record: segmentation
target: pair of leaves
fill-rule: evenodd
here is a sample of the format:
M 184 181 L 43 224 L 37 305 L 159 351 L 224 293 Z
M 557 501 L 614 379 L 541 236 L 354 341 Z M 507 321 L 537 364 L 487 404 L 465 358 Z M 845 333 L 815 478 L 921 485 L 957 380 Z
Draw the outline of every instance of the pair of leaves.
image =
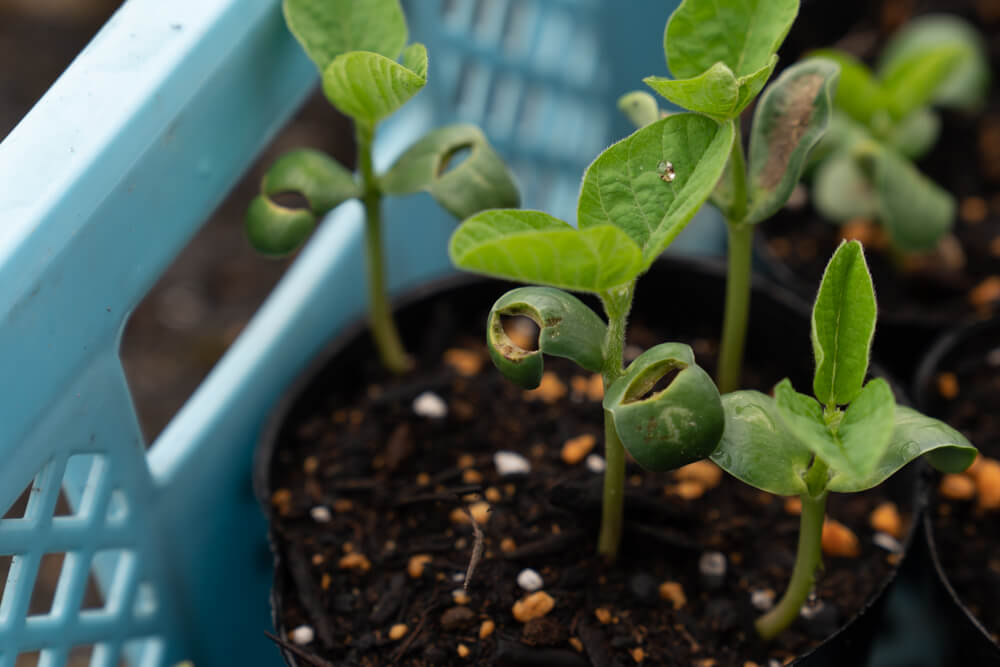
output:
M 620 378 L 608 387 L 603 404 L 612 417 L 616 431 L 623 444 L 641 466 L 654 471 L 670 470 L 706 457 L 716 448 L 723 431 L 725 421 L 718 391 L 711 377 L 696 364 L 691 348 L 684 344 L 666 343 L 646 351 L 632 362 Z M 571 294 L 549 287 L 525 287 L 512 290 L 498 299 L 491 310 L 487 324 L 487 346 L 494 364 L 506 377 L 520 386 L 530 389 L 539 386 L 543 371 L 543 354 L 569 358 L 592 373 L 603 370 L 603 345 L 607 326 L 592 310 Z M 536 351 L 522 348 L 505 332 L 503 318 L 505 317 L 526 316 L 539 326 L 539 334 Z M 671 373 L 676 373 L 667 386 L 647 396 L 662 378 Z
M 425 86 L 427 74 L 427 52 L 423 44 L 412 44 L 404 49 L 408 36 L 406 21 L 399 0 L 284 0 L 283 9 L 288 26 L 321 73 L 324 93 L 334 106 L 357 121 L 373 125 L 398 109 Z M 401 63 L 395 61 L 402 51 Z
M 757 391 L 737 391 L 722 397 L 726 423 L 723 436 L 711 459 L 730 474 L 759 489 L 779 495 L 801 495 L 807 492 L 804 478 L 815 453 L 786 427 L 773 398 Z M 935 467 L 944 472 L 959 472 L 967 468 L 975 458 L 977 452 L 960 433 L 943 423 L 904 406 L 895 406 L 892 430 L 886 446 L 866 474 L 856 475 L 834 470 L 826 489 L 836 492 L 860 492 L 879 485 L 908 463 L 922 455 Z
M 926 251 L 932 249 L 950 229 L 954 221 L 956 205 L 952 195 L 919 172 L 913 164 L 887 146 L 868 141 L 856 144 L 854 151 L 838 151 L 827 157 L 817 168 L 814 181 L 814 202 L 823 216 L 831 220 L 840 222 L 859 217 L 877 218 L 881 221 L 895 246 L 905 251 Z
M 578 228 L 538 211 L 485 211 L 463 222 L 451 239 L 450 252 L 453 262 L 461 268 L 498 277 L 574 290 L 599 293 L 630 282 L 643 272 L 680 232 L 702 204 L 721 174 L 733 140 L 732 124 L 720 125 L 709 119 L 695 114 L 674 114 L 648 125 L 606 150 L 587 168 L 578 204 Z
M 936 451 L 931 463 L 947 469 L 963 469 L 972 462 L 976 452 L 960 434 L 941 423 L 897 405 L 886 380 L 875 379 L 863 385 L 876 318 L 876 306 L 872 283 L 859 242 L 842 243 L 827 266 L 812 313 L 812 340 L 816 365 L 813 387 L 817 399 L 796 392 L 787 378 L 776 386 L 774 399 L 757 392 L 736 392 L 723 398 L 727 426 L 713 460 L 733 475 L 757 487 L 783 495 L 806 493 L 804 476 L 815 456 L 831 469 L 827 489 L 844 492 L 862 491 L 878 484 L 917 456 Z M 849 405 L 843 413 L 836 406 Z
M 485 209 L 516 206 L 520 200 L 516 185 L 502 160 L 479 129 L 470 125 L 454 125 L 432 131 L 409 148 L 380 179 L 380 189 L 386 194 L 403 195 L 426 190 L 453 216 L 463 218 Z M 246 219 L 249 240 L 256 249 L 266 254 L 281 256 L 294 251 L 307 238 L 324 215 L 345 200 L 362 196 L 361 188 L 352 173 L 333 159 L 318 151 L 302 149 L 289 152 L 274 163 L 262 180 L 261 193 L 251 202 Z M 281 195 L 296 194 L 305 200 L 306 206 L 302 208 L 281 204 Z M 448 163 L 460 151 L 469 151 L 466 159 L 452 169 L 447 169 Z
M 799 0 L 684 0 L 670 17 L 664 35 L 664 49 L 668 68 L 676 79 L 649 77 L 644 81 L 667 99 L 687 109 L 704 113 L 720 120 L 733 119 L 756 97 L 772 73 L 777 61 L 776 51 L 788 33 L 798 11 Z

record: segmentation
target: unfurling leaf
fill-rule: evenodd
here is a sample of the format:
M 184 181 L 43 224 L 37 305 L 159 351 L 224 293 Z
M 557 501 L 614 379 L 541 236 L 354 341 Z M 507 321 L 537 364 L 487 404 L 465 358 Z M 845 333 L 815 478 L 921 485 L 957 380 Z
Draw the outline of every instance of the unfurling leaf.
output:
M 859 394 L 867 371 L 877 312 L 874 289 L 861 244 L 855 241 L 840 244 L 826 267 L 812 313 L 812 340 L 816 367 L 813 386 L 816 398 L 826 406 L 849 404 Z
M 522 282 L 535 283 L 577 291 L 600 292 L 632 281 L 643 268 L 640 248 L 622 231 L 610 224 L 579 230 L 560 220 L 540 211 L 511 210 L 491 210 L 482 212 L 464 221 L 450 239 L 449 252 L 453 263 L 460 268 L 483 274 Z
M 373 125 L 397 110 L 426 85 L 427 60 L 426 50 L 422 45 L 414 44 L 406 49 L 408 67 L 378 53 L 363 51 L 354 51 L 338 56 L 322 73 L 322 85 L 324 93 L 331 103 L 348 116 Z
M 732 118 L 739 115 L 757 96 L 764 87 L 774 70 L 778 62 L 778 57 L 775 53 L 763 67 L 756 71 L 745 75 L 738 78 L 739 91 L 736 106 L 731 113 Z
M 795 391 L 787 377 L 774 387 L 775 405 L 784 427 L 802 444 L 834 470 L 854 470 L 842 444 L 829 429 L 824 417 L 823 409 L 815 399 L 809 396 Z
M 493 149 L 480 129 L 472 125 L 451 125 L 432 131 L 419 140 L 403 153 L 381 179 L 381 188 L 386 194 L 403 195 L 426 190 L 450 213 L 461 220 L 485 209 L 517 207 L 519 200 L 519 193 L 511 175 L 502 159 Z M 469 154 L 456 166 L 449 169 L 449 162 L 466 150 Z
M 949 231 L 954 221 L 956 205 L 953 196 L 922 174 L 908 161 L 895 154 L 892 150 L 881 148 L 874 157 L 874 184 L 879 206 L 879 216 L 895 245 L 906 251 L 925 251 L 933 249 L 941 238 Z
M 655 97 L 644 91 L 634 91 L 620 97 L 617 103 L 618 109 L 639 129 L 660 119 L 660 112 Z
M 294 251 L 312 232 L 318 219 L 347 199 L 360 196 L 360 189 L 352 173 L 330 157 L 318 151 L 307 149 L 300 149 L 285 154 L 276 161 L 264 176 L 261 186 L 261 194 L 251 202 L 246 219 L 247 236 L 254 248 L 265 254 L 282 255 Z M 307 202 L 308 208 L 291 208 L 278 203 L 273 197 L 285 194 L 299 195 Z
M 725 63 L 738 78 L 757 72 L 768 64 L 787 34 L 798 12 L 799 0 L 684 0 L 671 16 L 664 33 L 664 47 L 668 68 L 676 78 L 689 78 L 697 76 L 719 62 Z
M 757 391 L 738 391 L 722 396 L 722 403 L 725 413 L 725 430 L 719 445 L 710 458 L 724 470 L 744 482 L 762 490 L 779 495 L 801 495 L 807 491 L 804 476 L 812 460 L 813 452 L 802 444 L 785 426 L 771 397 Z
M 684 79 L 674 79 L 652 76 L 645 78 L 644 82 L 667 100 L 683 108 L 708 115 L 721 121 L 730 119 L 738 101 L 739 85 L 735 76 L 730 68 L 722 62 L 719 62 L 697 76 Z
M 810 152 L 825 132 L 832 112 L 832 98 L 837 82 L 839 67 L 829 60 L 810 59 L 788 68 L 764 93 L 755 111 L 749 147 L 748 194 L 750 205 L 747 222 L 753 224 L 769 218 L 787 202 L 800 178 Z
M 896 406 L 893 430 L 888 445 L 869 474 L 862 476 L 852 476 L 848 474 L 834 474 L 829 483 L 829 490 L 837 492 L 857 492 L 869 489 L 883 482 L 908 463 L 924 454 L 932 465 L 944 472 L 955 473 L 965 470 L 975 460 L 976 450 L 959 432 L 943 423 L 904 406 Z
M 870 474 L 888 447 L 894 426 L 895 400 L 891 389 L 884 379 L 876 378 L 868 382 L 846 410 L 836 430 L 836 434 L 851 465 L 849 470 L 840 472 L 855 478 L 862 478 Z
M 490 312 L 487 324 L 487 346 L 494 364 L 507 378 L 524 388 L 531 389 L 539 385 L 543 370 L 543 354 L 567 358 L 595 373 L 602 369 L 602 346 L 607 326 L 594 312 L 576 297 L 561 290 L 547 287 L 524 287 L 509 291 L 496 302 Z M 528 350 L 518 345 L 505 331 L 501 316 L 526 316 L 539 326 L 538 350 Z
M 723 432 L 725 420 L 718 391 L 711 377 L 696 364 L 691 347 L 678 343 L 665 343 L 649 349 L 633 361 L 623 375 L 608 388 L 603 405 L 612 415 L 616 431 L 626 449 L 642 467 L 654 471 L 670 470 L 707 457 L 716 449 Z M 658 382 L 672 373 L 676 373 L 665 388 L 655 391 Z
M 596 226 L 613 225 L 621 228 L 642 250 L 642 269 L 646 269 L 680 232 L 708 197 L 719 178 L 727 161 L 734 135 L 733 123 L 719 124 L 704 116 L 688 113 L 671 115 L 639 130 L 605 150 L 586 170 L 578 204 L 578 224 L 583 231 Z M 661 171 L 669 165 L 670 172 Z
M 290 30 L 322 73 L 337 56 L 350 51 L 369 51 L 382 54 L 388 58 L 395 58 L 406 44 L 408 33 L 404 14 L 398 0 L 368 0 L 361 2 L 354 0 L 284 0 L 283 11 Z

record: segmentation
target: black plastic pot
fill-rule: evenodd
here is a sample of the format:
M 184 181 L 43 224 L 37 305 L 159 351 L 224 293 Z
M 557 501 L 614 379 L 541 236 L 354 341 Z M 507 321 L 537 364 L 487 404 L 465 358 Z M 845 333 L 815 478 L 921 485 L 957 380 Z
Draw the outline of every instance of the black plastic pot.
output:
M 275 626 L 282 637 L 287 634 L 279 610 L 291 603 L 307 609 L 319 606 L 318 592 L 296 582 L 307 582 L 305 556 L 287 552 L 280 534 L 275 533 L 271 502 L 271 470 L 296 415 L 305 414 L 316 390 L 344 377 L 356 377 L 362 366 L 374 357 L 364 324 L 360 322 L 341 333 L 300 377 L 275 409 L 261 437 L 255 459 L 255 491 L 265 513 L 272 520 L 269 535 L 275 559 L 275 579 L 272 595 Z M 635 309 L 646 326 L 663 340 L 717 337 L 721 323 L 725 282 L 723 262 L 685 259 L 659 261 L 639 283 Z M 781 360 L 781 368 L 773 368 L 773 382 L 789 374 L 797 388 L 812 386 L 812 353 L 807 306 L 792 293 L 755 278 L 747 347 L 748 359 Z M 410 338 L 410 349 L 420 349 L 412 339 L 424 335 L 438 340 L 438 359 L 450 340 L 447 331 L 461 318 L 483 311 L 511 284 L 462 276 L 426 285 L 401 299 L 396 309 L 401 330 Z M 812 667 L 869 664 L 869 658 L 877 649 L 879 631 L 887 621 L 887 595 L 897 577 L 898 567 L 871 596 L 863 609 L 810 653 L 799 658 L 794 664 Z M 890 497 L 917 520 L 927 497 L 920 467 L 911 466 L 888 481 Z M 309 665 L 286 649 L 283 653 L 289 665 Z M 908 550 L 916 530 L 913 526 L 903 542 Z
M 950 545 L 941 543 L 933 524 L 934 501 L 931 495 L 931 505 L 924 519 L 924 543 L 925 557 L 936 577 L 933 587 L 934 600 L 947 633 L 945 645 L 950 647 L 950 652 L 943 656 L 944 664 L 959 664 L 960 659 L 965 664 L 988 665 L 1000 665 L 1000 645 L 991 637 L 989 632 L 963 602 L 953 585 L 942 563 L 941 549 L 948 549 Z M 936 390 L 936 379 L 942 371 L 954 369 L 957 362 L 971 350 L 987 350 L 996 347 L 1000 337 L 1000 317 L 959 327 L 940 337 L 920 364 L 917 372 L 914 389 L 918 409 L 928 414 L 942 418 L 946 415 L 946 403 Z

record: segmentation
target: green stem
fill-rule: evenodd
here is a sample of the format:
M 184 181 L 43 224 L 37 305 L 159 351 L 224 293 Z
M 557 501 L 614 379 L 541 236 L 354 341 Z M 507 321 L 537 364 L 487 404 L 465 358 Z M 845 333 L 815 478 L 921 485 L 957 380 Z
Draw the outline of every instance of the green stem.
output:
M 604 483 L 601 526 L 598 541 L 598 553 L 610 562 L 616 559 L 621 540 L 624 515 L 625 451 L 616 431 L 611 412 L 604 411 L 606 468 L 604 475 Z M 602 302 L 609 322 L 603 346 L 604 365 L 602 374 L 605 391 L 623 374 L 623 356 L 627 316 L 631 308 L 634 291 L 634 282 L 615 292 L 602 295 Z
M 822 532 L 827 494 L 825 487 L 827 479 L 828 467 L 817 458 L 807 474 L 807 485 L 810 491 L 801 495 L 802 509 L 796 559 L 788 587 L 778 604 L 756 621 L 755 626 L 760 636 L 765 639 L 771 639 L 777 636 L 795 620 L 813 587 L 816 573 L 821 561 Z
M 728 236 L 728 265 L 724 315 L 717 380 L 721 393 L 728 393 L 739 388 L 749 311 L 753 228 L 744 222 L 747 211 L 746 166 L 739 120 L 735 119 L 735 138 L 731 152 L 728 172 L 731 180 L 730 185 L 733 197 L 733 202 L 727 217 Z
M 372 157 L 372 147 L 374 127 L 357 122 L 356 131 L 359 169 L 361 174 L 363 192 L 362 201 L 366 212 L 365 229 L 365 249 L 371 330 L 380 359 L 384 367 L 392 373 L 400 374 L 410 369 L 412 364 L 404 348 L 392 313 L 386 285 L 386 276 L 382 237 L 381 205 L 382 195 L 374 171 Z

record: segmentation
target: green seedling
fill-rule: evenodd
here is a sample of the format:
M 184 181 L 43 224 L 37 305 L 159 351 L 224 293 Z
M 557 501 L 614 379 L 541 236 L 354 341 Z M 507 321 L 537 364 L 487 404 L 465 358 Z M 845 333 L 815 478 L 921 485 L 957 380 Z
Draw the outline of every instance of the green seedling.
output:
M 631 308 L 636 281 L 692 218 L 718 182 L 733 144 L 734 126 L 700 115 L 685 112 L 656 120 L 605 150 L 586 170 L 578 202 L 577 227 L 542 212 L 525 210 L 484 211 L 464 221 L 451 238 L 450 253 L 456 266 L 475 272 L 541 286 L 517 288 L 496 301 L 489 315 L 487 343 L 496 366 L 509 378 L 528 389 L 540 384 L 544 354 L 567 358 L 603 376 L 606 468 L 598 551 L 610 560 L 616 556 L 621 538 L 626 448 L 644 468 L 667 470 L 705 457 L 716 448 L 723 424 L 718 391 L 686 345 L 668 343 L 651 348 L 623 369 L 626 318 Z M 538 350 L 523 349 L 508 336 L 503 325 L 503 317 L 527 316 L 539 326 Z M 607 318 L 606 322 L 580 300 L 563 289 L 597 295 Z M 667 376 L 667 387 L 659 390 L 656 383 Z
M 946 472 L 960 472 L 971 464 L 977 452 L 959 432 L 910 408 L 897 405 L 887 381 L 877 378 L 865 383 L 876 320 L 876 304 L 871 277 L 859 242 L 843 242 L 826 267 L 812 313 L 812 340 L 816 366 L 812 396 L 796 392 L 787 378 L 776 386 L 773 397 L 754 391 L 736 391 L 722 397 L 726 423 L 724 434 L 711 459 L 730 474 L 755 487 L 779 495 L 799 495 L 803 504 L 795 565 L 785 593 L 777 605 L 755 622 L 758 633 L 765 638 L 773 638 L 796 619 L 811 590 L 820 564 L 822 526 L 829 492 L 854 493 L 875 487 L 917 457 L 924 455 L 932 465 Z
M 980 36 L 972 26 L 956 16 L 930 15 L 910 22 L 886 45 L 874 71 L 847 53 L 831 49 L 819 51 L 814 54 L 838 62 L 842 68 L 830 130 L 815 154 L 819 162 L 814 175 L 814 205 L 825 218 L 838 223 L 860 218 L 876 220 L 883 226 L 893 247 L 902 253 L 932 251 L 953 225 L 956 207 L 953 197 L 918 170 L 913 163 L 935 145 L 940 129 L 940 119 L 934 107 L 974 111 L 981 107 L 989 87 L 989 67 Z
M 283 8 L 288 27 L 321 73 L 323 91 L 329 102 L 354 121 L 357 150 L 358 175 L 321 152 L 309 149 L 294 150 L 279 158 L 262 179 L 261 194 L 250 203 L 246 221 L 249 240 L 256 249 L 270 255 L 286 255 L 301 246 L 323 216 L 347 199 L 360 198 L 366 211 L 365 244 L 371 326 L 379 357 L 388 371 L 404 372 L 410 364 L 392 315 L 387 293 L 382 241 L 381 204 L 384 195 L 406 195 L 425 190 L 450 213 L 460 219 L 484 209 L 518 206 L 519 193 L 506 167 L 479 129 L 470 125 L 454 125 L 434 130 L 415 142 L 383 175 L 374 173 L 372 150 L 377 124 L 391 115 L 421 90 L 427 82 L 428 58 L 424 44 L 407 44 L 408 28 L 398 0 L 284 0 Z M 296 194 L 306 205 L 292 208 L 281 195 Z M 461 153 L 466 158 L 449 170 L 450 163 Z
M 648 77 L 644 82 L 668 101 L 732 127 L 734 140 L 726 169 L 710 201 L 724 214 L 728 229 L 728 268 L 726 297 L 717 382 L 724 393 L 738 388 L 749 312 L 753 227 L 771 216 L 786 203 L 799 180 L 809 154 L 824 132 L 831 116 L 833 92 L 838 78 L 838 65 L 826 59 L 812 59 L 789 68 L 764 92 L 756 107 L 751 128 L 748 154 L 744 149 L 740 127 L 740 114 L 756 99 L 777 65 L 777 51 L 798 14 L 799 1 L 749 2 L 745 0 L 684 0 L 671 16 L 665 29 L 664 46 L 667 66 L 676 78 Z M 640 127 L 662 115 L 653 96 L 637 91 L 622 98 L 618 106 Z

